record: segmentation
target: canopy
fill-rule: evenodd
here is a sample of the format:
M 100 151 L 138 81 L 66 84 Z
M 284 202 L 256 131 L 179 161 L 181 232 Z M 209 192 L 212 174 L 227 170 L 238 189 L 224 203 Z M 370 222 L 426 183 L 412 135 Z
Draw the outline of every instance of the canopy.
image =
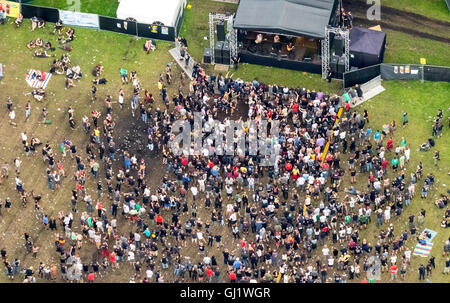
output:
M 386 33 L 381 31 L 374 30 L 363 28 L 353 27 L 350 32 L 350 56 L 351 54 L 350 62 L 352 66 L 364 67 L 376 64 L 382 63 L 384 55 L 386 40 Z
M 134 18 L 137 22 L 151 24 L 155 22 L 160 22 L 164 25 L 174 27 L 177 25 L 179 17 L 182 15 L 182 11 L 186 4 L 186 0 L 121 0 L 116 13 L 118 19 Z
M 306 36 L 323 39 L 325 34 L 325 29 L 334 15 L 337 5 L 337 0 L 241 0 L 234 21 L 234 27 L 238 29 L 265 32 L 296 36 Z

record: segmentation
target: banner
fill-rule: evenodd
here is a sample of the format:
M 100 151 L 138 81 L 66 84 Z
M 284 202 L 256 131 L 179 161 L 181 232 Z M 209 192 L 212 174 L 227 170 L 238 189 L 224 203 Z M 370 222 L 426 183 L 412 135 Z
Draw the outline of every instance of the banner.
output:
M 0 0 L 0 10 L 2 10 L 5 12 L 8 17 L 12 17 L 16 18 L 19 16 L 21 9 L 21 4 L 16 2 Z
M 59 10 L 59 15 L 64 25 L 78 26 L 81 27 L 94 28 L 98 29 L 99 27 L 99 19 L 97 14 L 84 13 L 78 12 Z

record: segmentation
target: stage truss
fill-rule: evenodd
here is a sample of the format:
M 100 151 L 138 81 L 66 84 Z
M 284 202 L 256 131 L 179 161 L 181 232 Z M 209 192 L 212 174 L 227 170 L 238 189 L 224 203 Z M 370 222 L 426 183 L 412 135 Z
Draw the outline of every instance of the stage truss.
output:
M 209 15 L 209 31 L 210 47 L 212 54 L 214 54 L 215 38 L 215 26 L 217 22 L 222 21 L 227 21 L 227 30 L 226 39 L 230 45 L 230 53 L 231 57 L 236 56 L 237 54 L 237 31 L 234 27 L 234 15 L 226 14 L 222 14 L 211 12 Z M 215 60 L 214 55 L 211 55 L 211 64 L 215 64 Z
M 336 35 L 339 35 L 344 38 L 344 44 L 345 52 L 344 50 L 345 60 L 345 72 L 348 72 L 350 69 L 350 41 L 349 37 L 350 33 L 349 29 L 345 28 L 327 26 L 325 29 L 325 38 L 322 42 L 321 47 L 322 45 L 322 77 L 323 79 L 327 78 L 327 72 L 330 65 L 330 49 L 331 45 L 330 40 L 330 34 L 333 33 Z

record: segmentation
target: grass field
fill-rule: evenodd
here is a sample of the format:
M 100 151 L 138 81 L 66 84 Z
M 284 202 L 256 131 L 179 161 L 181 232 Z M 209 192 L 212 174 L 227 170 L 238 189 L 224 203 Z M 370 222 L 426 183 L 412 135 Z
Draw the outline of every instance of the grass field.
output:
M 427 39 L 409 36 L 399 32 L 391 30 L 386 30 L 387 37 L 386 50 L 384 59 L 384 63 L 416 64 L 420 64 L 420 58 L 426 58 L 429 65 L 450 66 L 450 56 L 444 54 L 448 54 L 449 45 L 445 43 L 435 41 L 431 41 Z
M 449 143 L 450 137 L 450 131 L 446 126 L 442 137 L 436 140 L 436 149 L 440 150 L 442 156 L 437 168 L 433 162 L 434 150 L 423 152 L 418 151 L 418 147 L 430 137 L 431 133 L 433 120 L 439 108 L 444 110 L 444 122 L 450 113 L 448 99 L 450 92 L 450 83 L 411 82 L 401 81 L 383 81 L 386 91 L 360 106 L 359 111 L 367 109 L 370 115 L 370 125 L 373 130 L 381 128 L 383 124 L 395 120 L 399 126 L 394 138 L 394 147 L 404 137 L 411 150 L 411 163 L 407 165 L 406 178 L 408 183 L 410 179 L 410 173 L 416 170 L 417 165 L 421 161 L 424 166 L 424 176 L 430 173 L 434 174 L 437 181 L 434 187 L 429 193 L 428 198 L 424 200 L 420 198 L 420 191 L 423 184 L 423 178 L 416 187 L 416 196 L 400 217 L 393 220 L 396 231 L 408 230 L 408 217 L 412 214 L 416 216 L 422 208 L 426 210 L 426 216 L 424 227 L 439 232 L 433 241 L 434 245 L 431 255 L 436 257 L 436 269 L 430 280 L 434 282 L 449 282 L 448 276 L 442 275 L 445 259 L 441 256 L 444 242 L 449 238 L 449 231 L 440 227 L 440 220 L 445 212 L 434 205 L 434 201 L 439 198 L 441 194 L 446 194 L 450 184 L 450 147 Z M 418 274 L 417 269 L 420 263 L 427 263 L 427 258 L 413 256 L 411 265 L 409 266 L 405 281 L 410 282 L 418 282 Z M 379 231 L 373 223 L 366 231 L 361 233 L 361 238 L 366 238 L 370 243 L 375 244 L 374 236 L 378 236 Z M 402 114 L 406 111 L 409 116 L 409 124 L 404 128 L 400 127 Z M 408 242 L 408 247 L 413 251 L 416 241 Z M 388 275 L 385 275 L 383 281 L 388 282 Z M 362 183 L 366 182 L 367 174 L 362 177 L 364 179 Z M 360 184 L 360 188 L 364 188 L 364 184 Z M 393 173 L 389 176 L 392 180 Z M 387 228 L 386 223 L 382 228 Z
M 450 22 L 450 13 L 446 4 L 444 0 L 389 0 L 381 0 L 381 5 L 386 6 L 392 7 L 394 8 L 411 12 L 418 14 L 424 15 L 431 18 L 439 19 L 445 21 Z

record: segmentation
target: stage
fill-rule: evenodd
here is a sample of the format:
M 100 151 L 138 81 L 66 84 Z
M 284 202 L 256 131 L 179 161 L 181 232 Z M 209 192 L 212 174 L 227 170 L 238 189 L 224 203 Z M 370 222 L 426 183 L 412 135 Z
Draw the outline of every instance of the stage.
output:
M 264 65 L 303 71 L 321 74 L 321 58 L 319 53 L 320 47 L 320 41 L 314 38 L 300 37 L 291 37 L 279 35 L 280 41 L 278 44 L 274 44 L 274 34 L 263 34 L 263 40 L 259 43 L 254 43 L 258 32 L 247 32 L 249 33 L 239 35 L 240 43 L 238 49 L 242 63 L 247 63 Z M 289 42 L 294 47 L 292 51 L 288 51 Z
M 273 0 L 269 1 L 251 0 L 241 0 L 234 21 L 234 27 L 238 32 L 238 52 L 242 62 L 272 66 L 320 74 L 322 73 L 321 46 L 321 42 L 325 37 L 325 28 L 336 21 L 338 0 Z

